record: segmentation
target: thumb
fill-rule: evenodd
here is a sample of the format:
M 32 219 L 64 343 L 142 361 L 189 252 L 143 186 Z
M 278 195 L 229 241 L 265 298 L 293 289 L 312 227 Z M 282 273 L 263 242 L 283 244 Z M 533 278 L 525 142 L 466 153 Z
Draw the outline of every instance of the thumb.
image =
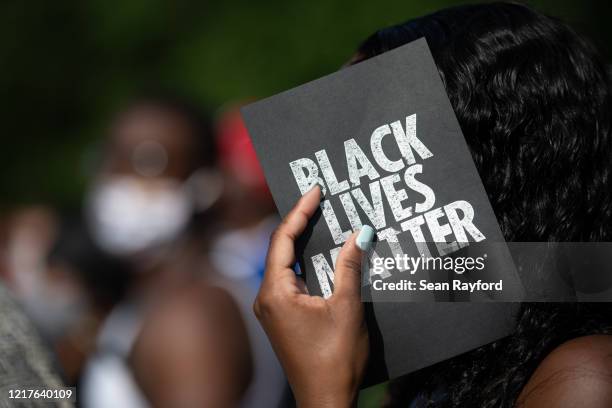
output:
M 332 296 L 337 298 L 348 297 L 353 297 L 360 298 L 361 282 L 361 273 L 362 255 L 370 248 L 375 236 L 375 232 L 373 228 L 365 224 L 358 233 L 354 233 L 345 243 L 340 252 L 337 259 L 334 278 L 334 292 Z

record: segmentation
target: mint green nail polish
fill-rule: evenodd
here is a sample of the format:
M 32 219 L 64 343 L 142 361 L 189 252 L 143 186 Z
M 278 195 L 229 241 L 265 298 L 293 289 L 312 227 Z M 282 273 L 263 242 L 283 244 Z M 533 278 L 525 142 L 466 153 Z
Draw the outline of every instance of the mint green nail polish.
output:
M 360 231 L 356 239 L 356 245 L 363 251 L 367 251 L 371 246 L 373 242 L 375 236 L 375 232 L 373 228 L 365 224 Z

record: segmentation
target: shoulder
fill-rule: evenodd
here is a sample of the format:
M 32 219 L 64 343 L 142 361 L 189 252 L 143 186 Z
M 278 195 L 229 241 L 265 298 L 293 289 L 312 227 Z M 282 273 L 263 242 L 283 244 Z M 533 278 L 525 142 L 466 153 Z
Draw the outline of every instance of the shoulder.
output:
M 230 294 L 223 289 L 205 284 L 198 283 L 174 292 L 149 311 L 130 355 L 130 361 L 136 380 L 147 396 L 161 406 L 177 406 L 176 399 L 183 395 L 190 395 L 196 398 L 220 398 L 226 403 L 191 404 L 195 406 L 231 406 L 226 401 L 232 401 L 243 393 L 250 380 L 252 362 L 246 329 L 238 307 Z
M 577 338 L 564 343 L 552 351 L 540 364 L 521 393 L 517 401 L 517 407 L 529 408 L 542 406 L 567 407 L 574 407 L 595 408 L 612 406 L 612 336 L 604 335 L 592 335 Z
M 149 310 L 145 317 L 131 353 L 131 360 L 134 365 L 155 361 L 164 366 L 176 365 L 180 361 L 192 361 L 211 360 L 211 355 L 216 358 L 224 356 L 242 363 L 250 358 L 250 352 L 244 320 L 239 309 L 231 295 L 223 289 L 206 284 L 197 283 L 174 291 Z
M 190 334 L 190 338 L 195 342 L 201 341 L 202 336 L 209 337 L 213 335 L 218 336 L 226 332 L 240 329 L 243 324 L 242 316 L 236 303 L 230 294 L 224 289 L 203 283 L 198 283 L 177 290 L 172 293 L 148 313 L 141 335 L 141 340 L 149 335 L 154 335 L 148 338 L 158 341 L 167 340 L 168 343 L 175 343 L 175 337 L 184 338 L 186 332 Z

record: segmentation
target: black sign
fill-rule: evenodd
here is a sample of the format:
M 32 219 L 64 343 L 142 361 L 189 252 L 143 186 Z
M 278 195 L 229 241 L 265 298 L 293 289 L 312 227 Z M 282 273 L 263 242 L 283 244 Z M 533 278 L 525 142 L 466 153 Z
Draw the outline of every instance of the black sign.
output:
M 366 224 L 376 229 L 378 242 L 370 256 L 381 256 L 382 252 L 424 257 L 449 256 L 487 242 L 504 243 L 503 237 L 425 40 L 421 39 L 317 80 L 247 106 L 243 110 L 243 115 L 280 214 L 285 216 L 300 196 L 318 182 L 326 196 L 299 244 L 298 259 L 310 293 L 329 297 L 333 291 L 333 264 L 343 243 L 352 231 Z M 505 336 L 512 330 L 512 313 L 516 306 L 510 303 L 436 303 L 440 296 L 418 296 L 407 299 L 419 302 L 374 302 L 369 305 L 371 337 L 391 377 L 414 371 Z M 499 249 L 487 256 L 487 277 L 496 281 L 503 279 L 504 291 L 470 298 L 479 301 L 516 299 L 523 291 L 507 248 Z M 366 287 L 371 281 L 371 275 L 364 280 Z M 476 276 L 464 276 L 468 281 Z

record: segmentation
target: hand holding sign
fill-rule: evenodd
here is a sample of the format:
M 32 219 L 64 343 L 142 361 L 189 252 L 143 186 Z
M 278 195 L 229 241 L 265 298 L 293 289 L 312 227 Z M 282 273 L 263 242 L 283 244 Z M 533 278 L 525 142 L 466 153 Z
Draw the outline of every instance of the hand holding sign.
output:
M 337 263 L 342 246 L 352 233 L 367 224 L 376 230 L 377 243 L 368 254 L 370 265 L 372 259 L 407 255 L 411 257 L 454 256 L 460 251 L 473 251 L 474 257 L 481 256 L 479 244 L 504 243 L 500 229 L 426 42 L 422 39 L 293 89 L 244 107 L 242 111 L 265 175 L 281 215 L 288 215 L 297 199 L 317 183 L 325 189 L 325 200 L 313 204 L 313 214 L 304 237 L 298 241 L 297 256 L 310 295 L 335 298 Z M 383 344 L 373 345 L 371 362 L 382 362 L 391 378 L 406 374 L 504 336 L 514 327 L 505 320 L 513 308 L 504 306 L 403 304 L 373 301 L 372 308 L 371 340 L 381 337 Z M 494 255 L 488 256 L 485 270 L 461 275 L 463 280 L 504 280 L 504 297 L 519 296 L 521 291 L 510 253 L 503 247 Z M 275 275 L 296 287 L 301 281 L 290 275 L 294 251 L 292 239 L 275 242 L 290 259 L 273 265 L 284 265 L 284 274 Z M 303 310 L 291 303 L 283 303 L 275 313 L 282 314 L 302 337 L 301 320 L 291 316 Z M 441 300 L 427 291 L 416 293 L 407 291 L 398 296 L 405 302 L 433 302 Z M 320 342 L 329 347 L 328 340 L 318 332 L 319 339 L 301 348 L 306 360 L 319 352 Z M 434 282 L 445 279 L 449 274 L 426 271 L 412 276 L 418 281 Z M 405 275 L 394 269 L 381 276 L 386 279 L 403 279 Z M 439 295 L 442 301 L 465 299 L 453 293 Z M 368 279 L 364 279 L 364 294 L 373 293 Z M 308 303 L 327 305 L 321 298 Z M 338 369 L 330 365 L 329 372 L 336 375 Z M 314 213 L 317 203 L 321 210 Z
M 317 209 L 320 201 L 321 189 L 317 186 L 302 197 L 273 234 L 267 260 L 265 277 L 253 309 L 265 330 L 286 372 L 299 406 L 334 407 L 349 406 L 356 395 L 364 372 L 368 353 L 368 334 L 363 318 L 363 305 L 360 298 L 360 269 L 362 252 L 357 243 L 358 233 L 353 234 L 345 243 L 338 257 L 336 269 L 336 282 L 334 294 L 328 299 L 309 295 L 301 278 L 296 276 L 292 268 L 295 262 L 294 244 Z

